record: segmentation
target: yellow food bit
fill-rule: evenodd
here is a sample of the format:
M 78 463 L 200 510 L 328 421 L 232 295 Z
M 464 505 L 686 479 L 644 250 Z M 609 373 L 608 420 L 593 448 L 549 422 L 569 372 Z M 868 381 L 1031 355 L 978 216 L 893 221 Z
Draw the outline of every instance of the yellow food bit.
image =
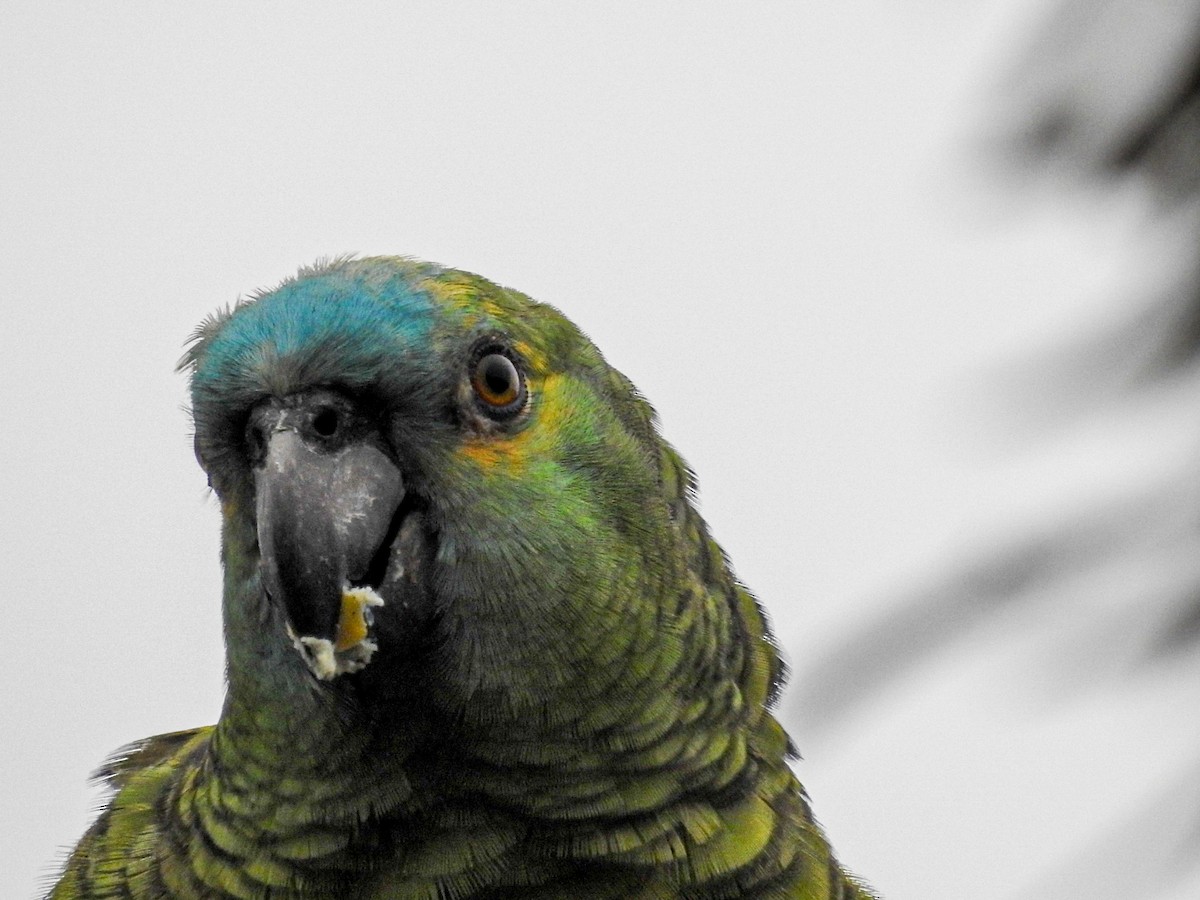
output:
M 370 624 L 369 608 L 383 605 L 383 600 L 371 587 L 361 587 L 342 590 L 341 606 L 334 646 L 335 651 L 342 652 L 358 645 L 367 638 Z

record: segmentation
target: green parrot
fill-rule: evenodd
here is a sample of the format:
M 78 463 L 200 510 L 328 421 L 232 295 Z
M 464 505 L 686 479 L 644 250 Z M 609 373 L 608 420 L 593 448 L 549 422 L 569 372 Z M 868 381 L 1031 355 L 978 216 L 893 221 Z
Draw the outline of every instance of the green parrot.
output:
M 180 366 L 190 372 L 196 453 L 222 508 L 227 695 L 217 725 L 150 738 L 122 749 L 100 771 L 115 793 L 68 860 L 51 898 L 372 898 L 401 900 L 801 898 L 823 900 L 871 897 L 838 864 L 788 763 L 791 742 L 771 712 L 784 672 L 761 607 L 739 582 L 693 506 L 694 477 L 657 431 L 654 412 L 629 381 L 558 310 L 468 273 L 396 256 L 325 262 L 204 321 Z

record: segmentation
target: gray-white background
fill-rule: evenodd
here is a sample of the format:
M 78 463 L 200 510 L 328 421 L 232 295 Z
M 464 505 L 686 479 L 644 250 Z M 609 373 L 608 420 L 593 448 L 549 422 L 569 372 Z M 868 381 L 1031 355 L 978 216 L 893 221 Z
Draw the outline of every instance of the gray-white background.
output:
M 1131 420 L 1095 415 L 1047 439 L 994 389 L 1025 356 L 1104 318 L 1147 247 L 1142 200 L 1134 191 L 1106 199 L 1012 185 L 972 166 L 997 77 L 1012 60 L 1041 4 L 999 0 L 844 0 L 840 3 L 424 3 L 86 4 L 8 0 L 0 12 L 0 450 L 4 648 L 0 658 L 0 895 L 24 898 L 85 826 L 95 797 L 84 777 L 109 751 L 136 737 L 212 722 L 222 698 L 217 509 L 192 458 L 184 379 L 172 371 L 188 333 L 207 312 L 326 254 L 409 253 L 477 272 L 559 306 L 645 391 L 700 478 L 702 508 L 741 576 L 767 604 L 795 671 L 956 553 L 1174 464 L 1186 444 L 1152 403 Z M 1084 597 L 1030 631 L 1004 619 L 886 689 L 885 702 L 828 728 L 785 702 L 785 719 L 806 757 L 797 767 L 841 857 L 893 900 L 999 900 L 1016 896 L 1139 897 L 1148 870 L 1188 823 L 1138 822 L 1138 800 L 1188 761 L 1200 686 L 1167 666 L 1132 676 L 1086 660 L 1045 661 L 1091 612 Z M 1044 682 L 1073 683 L 1108 682 L 1071 703 Z M 1094 840 L 1126 830 L 1121 853 L 1087 857 Z

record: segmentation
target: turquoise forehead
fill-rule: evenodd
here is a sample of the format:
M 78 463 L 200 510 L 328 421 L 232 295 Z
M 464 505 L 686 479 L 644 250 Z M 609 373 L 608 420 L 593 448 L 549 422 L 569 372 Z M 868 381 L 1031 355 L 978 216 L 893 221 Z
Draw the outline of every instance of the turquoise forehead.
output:
M 435 324 L 449 312 L 414 284 L 415 277 L 434 275 L 435 269 L 387 260 L 346 262 L 298 278 L 240 308 L 205 342 L 195 376 L 195 382 L 252 376 L 252 371 L 284 363 L 286 369 L 320 380 L 321 368 L 335 366 L 342 377 L 370 379 L 372 370 L 383 360 L 423 355 L 430 350 Z

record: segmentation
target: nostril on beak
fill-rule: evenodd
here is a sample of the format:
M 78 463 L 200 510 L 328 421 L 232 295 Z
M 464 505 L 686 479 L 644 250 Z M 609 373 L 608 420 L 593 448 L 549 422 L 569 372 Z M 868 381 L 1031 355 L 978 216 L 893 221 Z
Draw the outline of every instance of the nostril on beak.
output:
M 333 437 L 337 432 L 341 423 L 338 411 L 331 407 L 324 407 L 316 412 L 311 421 L 311 426 L 315 433 L 325 438 Z

